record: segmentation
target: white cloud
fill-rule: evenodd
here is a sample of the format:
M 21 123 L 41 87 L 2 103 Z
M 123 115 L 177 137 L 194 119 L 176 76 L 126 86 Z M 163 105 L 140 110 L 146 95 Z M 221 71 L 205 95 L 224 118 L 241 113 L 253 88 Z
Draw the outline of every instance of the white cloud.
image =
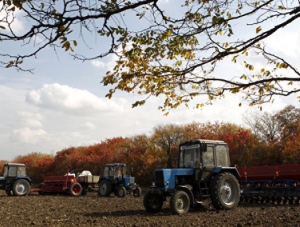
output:
M 92 66 L 97 68 L 100 69 L 104 69 L 108 71 L 112 71 L 116 64 L 116 62 L 118 59 L 119 58 L 115 55 L 111 55 L 107 57 L 108 61 L 109 62 L 105 62 L 98 60 L 92 60 L 91 62 Z
M 30 91 L 27 95 L 26 101 L 39 107 L 44 108 L 65 112 L 70 114 L 79 115 L 84 115 L 95 114 L 101 112 L 120 112 L 124 111 L 124 105 L 127 102 L 123 99 L 115 99 L 111 100 L 106 98 L 99 98 L 93 94 L 86 90 L 82 90 L 70 87 L 70 86 L 55 83 L 53 84 L 45 84 L 42 88 L 35 90 Z
M 34 113 L 22 111 L 20 111 L 17 113 L 18 115 L 24 123 L 27 126 L 31 128 L 42 128 L 43 126 L 44 117 L 40 114 L 38 113 Z
M 278 31 L 273 35 L 269 37 L 264 41 L 267 45 L 267 49 L 270 50 L 275 51 L 279 56 L 284 57 L 288 56 L 289 58 L 298 60 L 295 62 L 299 62 L 299 56 L 300 50 L 299 41 L 300 33 L 298 29 L 293 29 L 293 30 L 286 28 L 288 29 L 282 29 Z
M 11 27 L 15 34 L 17 34 L 21 33 L 24 29 L 24 23 L 19 19 L 17 18 L 21 17 L 21 11 L 16 8 L 14 11 L 10 10 L 8 15 L 4 10 L 1 10 L 0 13 L 0 24 L 8 29 L 6 23 L 4 23 L 2 22 L 6 20 L 3 18 L 7 18 L 7 21 L 12 24 L 11 25 Z M 0 2 L 0 7 L 3 7 L 3 2 Z M 11 23 L 12 22 L 13 20 L 13 23 Z
M 84 124 L 80 125 L 80 127 L 78 128 L 83 129 L 95 129 L 96 128 L 95 124 L 94 124 L 90 122 L 85 122 Z
M 27 127 L 26 128 L 22 128 L 14 130 L 12 135 L 10 136 L 10 140 L 13 142 L 17 142 L 29 144 L 36 144 L 43 140 L 47 139 L 47 134 L 44 130 L 40 129 L 31 129 Z
M 105 68 L 106 66 L 107 65 L 103 62 L 99 60 L 92 60 L 91 63 L 94 67 L 99 68 Z

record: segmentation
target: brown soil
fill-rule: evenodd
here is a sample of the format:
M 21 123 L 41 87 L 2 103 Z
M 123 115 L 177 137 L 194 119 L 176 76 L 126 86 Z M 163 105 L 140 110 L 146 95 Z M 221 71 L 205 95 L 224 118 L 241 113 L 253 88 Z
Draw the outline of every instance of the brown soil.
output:
M 1 222 L 0 226 L 85 226 L 112 226 L 116 227 L 121 226 L 182 226 L 186 227 L 191 226 L 207 226 L 211 227 L 232 226 L 265 226 L 269 227 L 274 226 L 300 226 L 300 220 L 299 216 L 300 210 L 300 206 L 296 205 L 242 204 L 237 209 L 226 211 L 217 211 L 208 206 L 205 208 L 191 209 L 187 214 L 180 216 L 171 214 L 168 206 L 168 202 L 166 202 L 161 212 L 154 214 L 147 213 L 143 206 L 142 197 L 136 198 L 128 195 L 124 198 L 120 198 L 113 196 L 106 198 L 97 197 L 97 193 L 89 193 L 85 196 L 75 197 L 58 195 L 42 196 L 36 194 L 23 197 L 8 196 L 1 191 L 0 193 L 1 207 L 0 218 Z

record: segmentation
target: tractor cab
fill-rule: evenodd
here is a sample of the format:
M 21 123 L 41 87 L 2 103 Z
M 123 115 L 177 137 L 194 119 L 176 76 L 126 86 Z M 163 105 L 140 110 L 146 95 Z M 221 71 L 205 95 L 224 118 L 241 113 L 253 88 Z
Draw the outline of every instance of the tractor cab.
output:
M 111 178 L 116 180 L 120 180 L 127 175 L 127 168 L 126 164 L 120 163 L 112 163 L 110 164 L 106 164 L 104 168 L 103 175 L 103 177 L 107 178 Z
M 179 150 L 179 155 L 178 168 L 195 168 L 212 167 L 219 166 L 226 167 L 230 166 L 229 151 L 227 144 L 222 141 L 212 140 L 195 140 L 191 141 L 188 141 L 180 145 Z
M 27 177 L 26 168 L 25 164 L 15 163 L 6 163 L 8 164 L 4 164 L 3 171 L 3 175 L 0 179 L 3 180 L 5 179 L 6 182 L 8 182 L 17 178 L 22 178 Z
M 135 197 L 136 195 L 137 197 L 141 195 L 141 190 L 135 182 L 135 177 L 128 175 L 127 171 L 127 167 L 126 164 L 122 163 L 109 163 L 111 164 L 106 164 L 103 171 L 103 175 L 100 177 L 99 184 L 99 195 L 105 197 L 109 196 L 113 191 L 116 195 L 120 197 L 124 197 L 127 192 L 128 191 L 132 191 Z

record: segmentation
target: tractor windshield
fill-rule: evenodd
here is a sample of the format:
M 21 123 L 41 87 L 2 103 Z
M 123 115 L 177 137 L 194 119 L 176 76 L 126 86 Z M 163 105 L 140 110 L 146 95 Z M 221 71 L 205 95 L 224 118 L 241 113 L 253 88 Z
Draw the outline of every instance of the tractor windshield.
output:
M 199 168 L 200 160 L 200 144 L 193 144 L 195 145 L 181 146 L 180 148 L 179 163 L 179 167 L 182 168 Z
M 127 168 L 126 165 L 107 165 L 109 166 L 105 166 L 103 175 L 105 176 L 114 177 L 122 177 L 126 176 L 127 172 Z
M 25 177 L 26 175 L 26 167 L 24 166 L 19 166 L 17 170 L 17 176 L 21 177 Z

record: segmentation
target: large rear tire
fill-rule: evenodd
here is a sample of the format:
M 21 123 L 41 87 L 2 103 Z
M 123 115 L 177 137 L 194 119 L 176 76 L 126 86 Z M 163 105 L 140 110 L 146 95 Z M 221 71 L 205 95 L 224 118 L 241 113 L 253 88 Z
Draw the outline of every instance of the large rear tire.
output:
M 219 210 L 227 210 L 232 209 L 237 206 L 240 200 L 240 186 L 236 178 L 232 174 L 228 172 L 224 172 L 213 177 L 210 186 L 211 201 L 215 208 Z
M 143 204 L 147 212 L 154 213 L 161 211 L 163 204 L 163 199 L 160 195 L 151 193 L 151 191 L 148 191 L 145 195 L 143 199 Z
M 80 183 L 76 182 L 72 184 L 71 185 L 69 189 L 69 194 L 73 196 L 80 196 L 82 193 L 83 188 L 82 187 Z
M 188 195 L 185 191 L 179 190 L 177 191 L 175 191 L 175 192 L 170 199 L 170 209 L 173 214 L 177 214 L 180 215 L 184 214 L 188 212 L 190 207 L 190 199 Z
M 13 185 L 12 192 L 14 196 L 25 196 L 29 194 L 30 190 L 30 185 L 28 181 L 23 179 L 20 179 L 16 181 L 15 182 Z
M 107 180 L 102 180 L 101 182 L 100 180 L 99 189 L 98 195 L 103 197 L 107 197 L 111 194 L 112 188 L 111 182 Z

